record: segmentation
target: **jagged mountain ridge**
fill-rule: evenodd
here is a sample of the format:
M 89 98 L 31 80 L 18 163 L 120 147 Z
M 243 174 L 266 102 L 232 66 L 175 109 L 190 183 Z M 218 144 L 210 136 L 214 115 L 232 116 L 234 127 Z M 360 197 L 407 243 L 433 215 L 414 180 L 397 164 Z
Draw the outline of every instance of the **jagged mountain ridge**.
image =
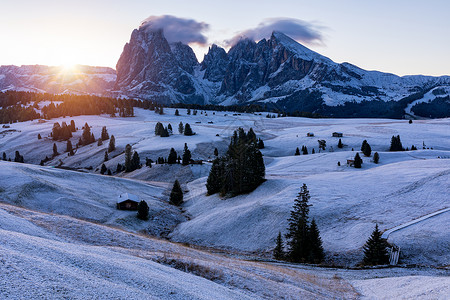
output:
M 401 117 L 408 105 L 407 113 L 414 114 L 414 108 L 411 103 L 432 102 L 439 98 L 438 104 L 427 108 L 425 116 L 429 116 L 429 111 L 436 108 L 450 111 L 449 92 L 437 94 L 431 98 L 423 96 L 432 90 L 441 91 L 450 91 L 450 76 L 433 77 L 429 76 L 401 76 L 375 71 L 367 71 L 348 63 L 339 64 L 311 50 L 279 32 L 273 32 L 270 38 L 257 42 L 247 39 L 242 39 L 227 52 L 217 45 L 212 45 L 200 64 L 192 49 L 181 42 L 169 43 L 164 35 L 163 30 L 151 30 L 143 26 L 133 31 L 129 42 L 125 46 L 116 67 L 116 71 L 110 68 L 80 66 L 75 73 L 66 73 L 58 67 L 37 66 L 0 66 L 0 91 L 17 90 L 55 93 L 98 94 L 120 97 L 124 96 L 155 101 L 163 103 L 232 104 L 248 105 L 255 103 L 287 111 L 307 111 L 329 116 L 344 116 Z
M 168 43 L 162 31 L 149 31 L 144 28 L 134 30 L 130 41 L 125 47 L 117 66 L 118 73 L 116 89 L 129 96 L 169 103 L 176 102 L 208 104 L 236 104 L 269 103 L 285 110 L 324 111 L 324 109 L 348 102 L 377 101 L 398 101 L 417 93 L 424 92 L 438 86 L 450 86 L 450 76 L 435 77 L 418 75 L 401 77 L 396 75 L 374 71 L 367 71 L 348 63 L 339 64 L 307 48 L 280 32 L 274 32 L 270 38 L 257 42 L 247 39 L 241 40 L 227 52 L 216 45 L 212 45 L 201 63 L 195 61 L 191 47 L 179 43 L 175 46 Z
M 113 88 L 116 78 L 116 73 L 114 69 L 106 67 L 98 67 L 79 65 L 72 70 L 68 70 L 63 67 L 39 65 L 26 65 L 20 66 L 6 65 L 0 67 L 0 91 L 13 90 L 60 94 L 61 93 L 84 94 L 103 94 Z

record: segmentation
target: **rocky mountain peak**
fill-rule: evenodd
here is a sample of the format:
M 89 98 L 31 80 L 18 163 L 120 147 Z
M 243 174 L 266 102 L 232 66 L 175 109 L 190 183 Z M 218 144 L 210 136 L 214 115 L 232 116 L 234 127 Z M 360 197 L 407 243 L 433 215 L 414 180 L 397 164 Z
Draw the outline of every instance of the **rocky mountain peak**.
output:
M 215 82 L 219 82 L 223 80 L 226 70 L 228 63 L 228 56 L 225 50 L 217 45 L 213 44 L 209 49 L 207 54 L 205 55 L 203 60 L 201 64 L 201 70 L 206 70 L 203 78 Z

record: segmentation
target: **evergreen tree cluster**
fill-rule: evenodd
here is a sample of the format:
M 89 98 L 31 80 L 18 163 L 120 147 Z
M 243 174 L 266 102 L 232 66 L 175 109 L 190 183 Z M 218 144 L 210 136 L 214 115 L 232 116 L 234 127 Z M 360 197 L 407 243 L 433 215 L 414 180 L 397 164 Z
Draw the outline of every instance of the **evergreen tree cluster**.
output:
M 233 196 L 253 191 L 257 187 L 264 181 L 265 169 L 263 158 L 261 153 L 258 148 L 256 136 L 251 128 L 247 134 L 241 127 L 234 133 L 227 151 L 225 155 L 217 158 L 213 162 L 206 184 L 207 190 L 209 195 L 219 192 L 223 195 L 229 194 Z
M 308 154 L 308 150 L 306 146 L 302 146 L 301 150 L 303 155 L 307 155 Z
M 72 137 L 72 132 L 76 132 L 75 124 L 73 120 L 71 120 L 71 124 L 67 126 L 66 122 L 62 122 L 60 126 L 59 122 L 54 123 L 51 135 L 53 140 L 57 141 L 62 140 L 67 140 Z
M 104 141 L 109 139 L 109 136 L 106 126 L 104 126 L 102 127 L 101 136 L 101 140 Z
M 171 133 L 172 129 L 171 123 L 166 127 L 165 128 L 161 122 L 157 122 L 157 123 L 155 126 L 155 135 L 162 137 L 169 137 Z
M 19 151 L 15 151 L 15 155 L 14 162 L 24 163 L 24 157 L 21 155 L 20 155 Z M 4 160 L 6 160 L 6 154 L 4 153 L 3 152 L 4 156 Z
M 88 145 L 95 142 L 95 138 L 93 133 L 90 131 L 90 127 L 87 122 L 86 122 L 83 128 L 83 132 L 81 137 L 78 143 L 80 146 L 84 145 Z
M 155 103 L 148 101 L 140 101 L 132 99 L 117 99 L 92 95 L 54 94 L 11 91 L 0 92 L 0 123 L 9 123 L 27 121 L 42 118 L 48 119 L 67 116 L 90 115 L 95 115 L 106 114 L 114 116 L 117 111 L 121 117 L 129 117 L 134 115 L 133 107 L 138 107 L 146 109 L 154 109 Z M 43 101 L 51 101 L 50 104 L 41 107 L 42 115 L 34 110 L 39 108 L 39 103 Z
M 309 223 L 309 203 L 310 195 L 306 185 L 304 183 L 295 201 L 288 220 L 289 224 L 287 230 L 287 234 L 285 235 L 288 248 L 286 253 L 283 252 L 284 247 L 281 235 L 279 232 L 276 242 L 276 246 L 273 253 L 275 258 L 278 259 L 283 258 L 290 261 L 295 262 L 320 263 L 324 257 L 322 243 L 319 230 L 314 219 Z
M 366 141 L 368 140 L 364 140 L 362 143 L 361 150 L 363 154 L 367 157 L 370 157 L 371 155 L 371 150 L 372 152 L 370 144 Z
M 132 148 L 130 144 L 127 144 L 125 148 L 125 163 L 124 168 L 125 172 L 131 172 L 137 169 L 141 168 L 140 159 L 137 151 L 132 152 Z
M 405 150 L 402 145 L 399 135 L 395 136 L 392 136 L 391 141 L 390 150 L 388 151 L 403 151 Z

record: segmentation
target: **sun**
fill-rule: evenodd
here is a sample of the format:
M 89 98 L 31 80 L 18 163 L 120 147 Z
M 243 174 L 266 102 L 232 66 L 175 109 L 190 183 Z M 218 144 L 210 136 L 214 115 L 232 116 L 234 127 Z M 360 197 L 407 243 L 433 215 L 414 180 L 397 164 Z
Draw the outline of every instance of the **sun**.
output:
M 77 65 L 72 63 L 65 63 L 67 64 L 63 64 L 59 67 L 61 67 L 61 73 L 66 74 L 74 73 L 77 69 Z

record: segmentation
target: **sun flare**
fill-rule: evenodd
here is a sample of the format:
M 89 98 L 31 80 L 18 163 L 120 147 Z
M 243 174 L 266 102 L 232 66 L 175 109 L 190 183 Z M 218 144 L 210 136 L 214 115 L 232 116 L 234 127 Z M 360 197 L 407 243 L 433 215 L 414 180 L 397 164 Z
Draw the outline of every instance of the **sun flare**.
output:
M 68 74 L 68 73 L 72 73 L 77 70 L 77 65 L 72 63 L 66 63 L 68 64 L 63 64 L 60 66 L 61 70 L 61 73 Z

